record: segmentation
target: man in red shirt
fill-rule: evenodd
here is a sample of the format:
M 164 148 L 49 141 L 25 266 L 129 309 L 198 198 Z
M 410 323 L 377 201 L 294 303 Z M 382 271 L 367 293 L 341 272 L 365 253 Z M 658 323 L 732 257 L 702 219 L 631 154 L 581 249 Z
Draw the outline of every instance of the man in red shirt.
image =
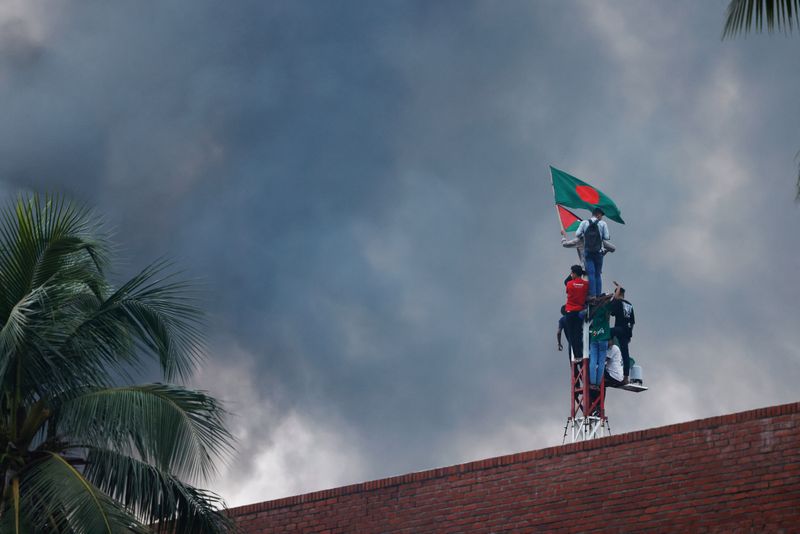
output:
M 579 360 L 583 358 L 583 321 L 579 313 L 584 309 L 587 294 L 589 289 L 589 285 L 588 281 L 583 279 L 584 271 L 580 265 L 572 265 L 570 276 L 566 282 L 566 292 L 567 296 L 565 308 L 566 312 L 566 326 L 565 330 L 568 341 L 572 349 L 573 360 Z

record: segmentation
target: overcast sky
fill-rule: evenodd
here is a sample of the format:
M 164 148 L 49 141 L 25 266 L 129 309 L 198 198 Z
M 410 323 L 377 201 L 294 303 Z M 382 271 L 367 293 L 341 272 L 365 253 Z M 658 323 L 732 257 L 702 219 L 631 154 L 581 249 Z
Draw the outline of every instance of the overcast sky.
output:
M 609 223 L 618 252 L 606 257 L 604 283 L 622 281 L 638 317 L 630 352 L 644 367 L 648 393 L 609 392 L 607 409 L 614 434 L 796 400 L 800 368 L 797 282 L 800 208 L 793 202 L 800 140 L 800 36 L 752 36 L 723 43 L 720 39 L 727 1 L 362 1 L 75 1 L 7 0 L 0 4 L 0 195 L 6 200 L 20 191 L 55 191 L 98 207 L 115 229 L 121 255 L 120 277 L 165 254 L 207 284 L 211 318 L 209 358 L 193 382 L 227 401 L 240 442 L 238 455 L 209 486 L 237 505 L 413 471 L 560 444 L 569 407 L 569 369 L 554 340 L 565 275 L 576 254 L 561 247 L 547 167 L 550 163 L 593 184 L 615 200 L 628 224 Z

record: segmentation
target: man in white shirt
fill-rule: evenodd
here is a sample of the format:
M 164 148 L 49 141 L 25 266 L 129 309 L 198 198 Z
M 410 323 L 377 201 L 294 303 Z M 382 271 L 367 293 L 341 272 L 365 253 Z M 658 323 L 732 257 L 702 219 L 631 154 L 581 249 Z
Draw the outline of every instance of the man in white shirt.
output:
M 583 237 L 584 247 L 584 255 L 585 269 L 587 273 L 589 281 L 589 297 L 596 297 L 602 293 L 602 283 L 601 278 L 603 262 L 605 252 L 603 241 L 610 240 L 610 235 L 607 224 L 602 219 L 604 215 L 604 211 L 599 207 L 595 207 L 592 212 L 592 218 L 582 221 L 575 233 L 575 237 L 579 239 Z
M 613 338 L 608 341 L 609 346 L 606 355 L 605 380 L 606 387 L 618 387 L 623 385 L 623 368 L 622 355 L 618 346 L 616 346 L 614 338 Z
M 564 248 L 575 248 L 581 265 L 585 270 L 586 266 L 584 259 L 584 244 L 582 238 L 567 239 L 565 230 L 561 230 L 561 243 Z M 608 253 L 613 253 L 616 249 L 615 245 L 610 241 L 603 241 L 603 249 Z

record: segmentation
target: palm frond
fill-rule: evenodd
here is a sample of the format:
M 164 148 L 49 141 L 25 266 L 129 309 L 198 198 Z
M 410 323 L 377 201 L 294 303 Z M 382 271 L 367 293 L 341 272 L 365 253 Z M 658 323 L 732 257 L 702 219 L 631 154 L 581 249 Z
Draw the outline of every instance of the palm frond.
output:
M 229 531 L 232 527 L 231 522 L 221 511 L 225 503 L 215 494 L 195 488 L 143 461 L 112 451 L 100 449 L 90 449 L 87 458 L 86 477 L 105 493 L 133 512 L 144 524 L 150 524 L 159 532 L 194 534 L 203 534 Z
M 0 211 L 0 278 L 4 289 L 0 307 L 0 317 L 4 317 L 9 309 L 34 287 L 42 284 L 66 265 L 81 265 L 84 270 L 91 269 L 102 272 L 108 260 L 108 247 L 105 241 L 102 226 L 90 210 L 57 197 L 34 195 L 30 197 L 20 197 L 15 203 Z
M 13 356 L 25 345 L 27 330 L 35 312 L 34 308 L 39 296 L 38 292 L 31 292 L 13 306 L 4 323 L 0 328 L 0 377 L 5 374 L 5 370 Z
M 148 531 L 136 518 L 102 492 L 79 471 L 61 456 L 53 453 L 47 453 L 41 459 L 20 474 L 21 499 L 20 510 L 26 521 L 37 532 L 70 532 L 92 534 L 125 532 L 144 533 Z
M 70 342 L 77 343 L 88 340 L 108 359 L 118 357 L 123 350 L 130 350 L 134 346 L 126 344 L 132 339 L 145 353 L 156 355 L 166 380 L 188 378 L 202 358 L 203 334 L 203 314 L 195 304 L 191 294 L 192 288 L 190 284 L 175 279 L 175 275 L 168 272 L 169 264 L 158 261 L 141 271 L 102 302 L 96 311 L 76 328 Z M 119 346 L 124 339 L 126 346 Z M 127 337 L 121 334 L 127 332 Z
M 42 312 L 40 301 L 33 312 L 27 309 L 24 318 L 16 319 L 16 311 L 11 315 L 15 318 L 0 329 L 0 386 L 3 390 L 20 389 L 23 398 L 39 398 L 63 395 L 66 391 L 85 388 L 87 384 L 102 385 L 109 385 L 112 379 L 108 362 L 96 357 L 93 352 L 62 352 L 58 346 L 59 340 L 63 336 L 57 324 L 69 323 L 68 319 L 52 321 L 50 312 Z
M 55 411 L 56 430 L 69 429 L 68 438 L 78 444 L 114 450 L 127 454 L 133 454 L 164 472 L 191 480 L 210 477 L 216 472 L 216 463 L 224 459 L 234 439 L 224 426 L 225 411 L 215 399 L 204 393 L 173 385 L 151 384 L 92 390 L 66 401 Z
M 33 385 L 32 392 L 41 395 L 48 391 L 60 391 L 92 379 L 98 379 L 102 384 L 109 372 L 100 361 L 79 370 L 69 357 L 65 362 L 58 350 L 74 322 L 78 320 L 88 307 L 86 302 L 102 300 L 108 290 L 103 271 L 107 259 L 107 249 L 99 223 L 89 210 L 55 197 L 35 195 L 27 198 L 21 196 L 14 205 L 0 211 L 0 344 L 0 387 L 11 387 L 6 373 L 12 368 L 21 372 L 19 379 Z M 25 383 L 14 383 L 14 389 L 27 390 Z
M 771 33 L 775 30 L 787 32 L 792 31 L 797 24 L 797 19 L 800 8 L 800 0 L 732 0 L 728 6 L 726 20 L 723 31 L 723 39 L 732 38 L 741 33 L 746 33 L 753 29 L 758 32 L 763 32 L 765 25 L 767 31 Z

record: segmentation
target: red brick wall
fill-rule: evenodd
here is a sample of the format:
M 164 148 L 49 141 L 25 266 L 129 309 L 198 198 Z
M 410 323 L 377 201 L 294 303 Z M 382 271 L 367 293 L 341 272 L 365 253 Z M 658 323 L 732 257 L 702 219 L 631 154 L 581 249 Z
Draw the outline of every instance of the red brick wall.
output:
M 245 534 L 295 532 L 334 533 L 513 532 L 722 532 L 727 533 L 800 532 L 800 402 L 619 435 L 592 441 L 505 456 L 240 507 L 229 511 Z

